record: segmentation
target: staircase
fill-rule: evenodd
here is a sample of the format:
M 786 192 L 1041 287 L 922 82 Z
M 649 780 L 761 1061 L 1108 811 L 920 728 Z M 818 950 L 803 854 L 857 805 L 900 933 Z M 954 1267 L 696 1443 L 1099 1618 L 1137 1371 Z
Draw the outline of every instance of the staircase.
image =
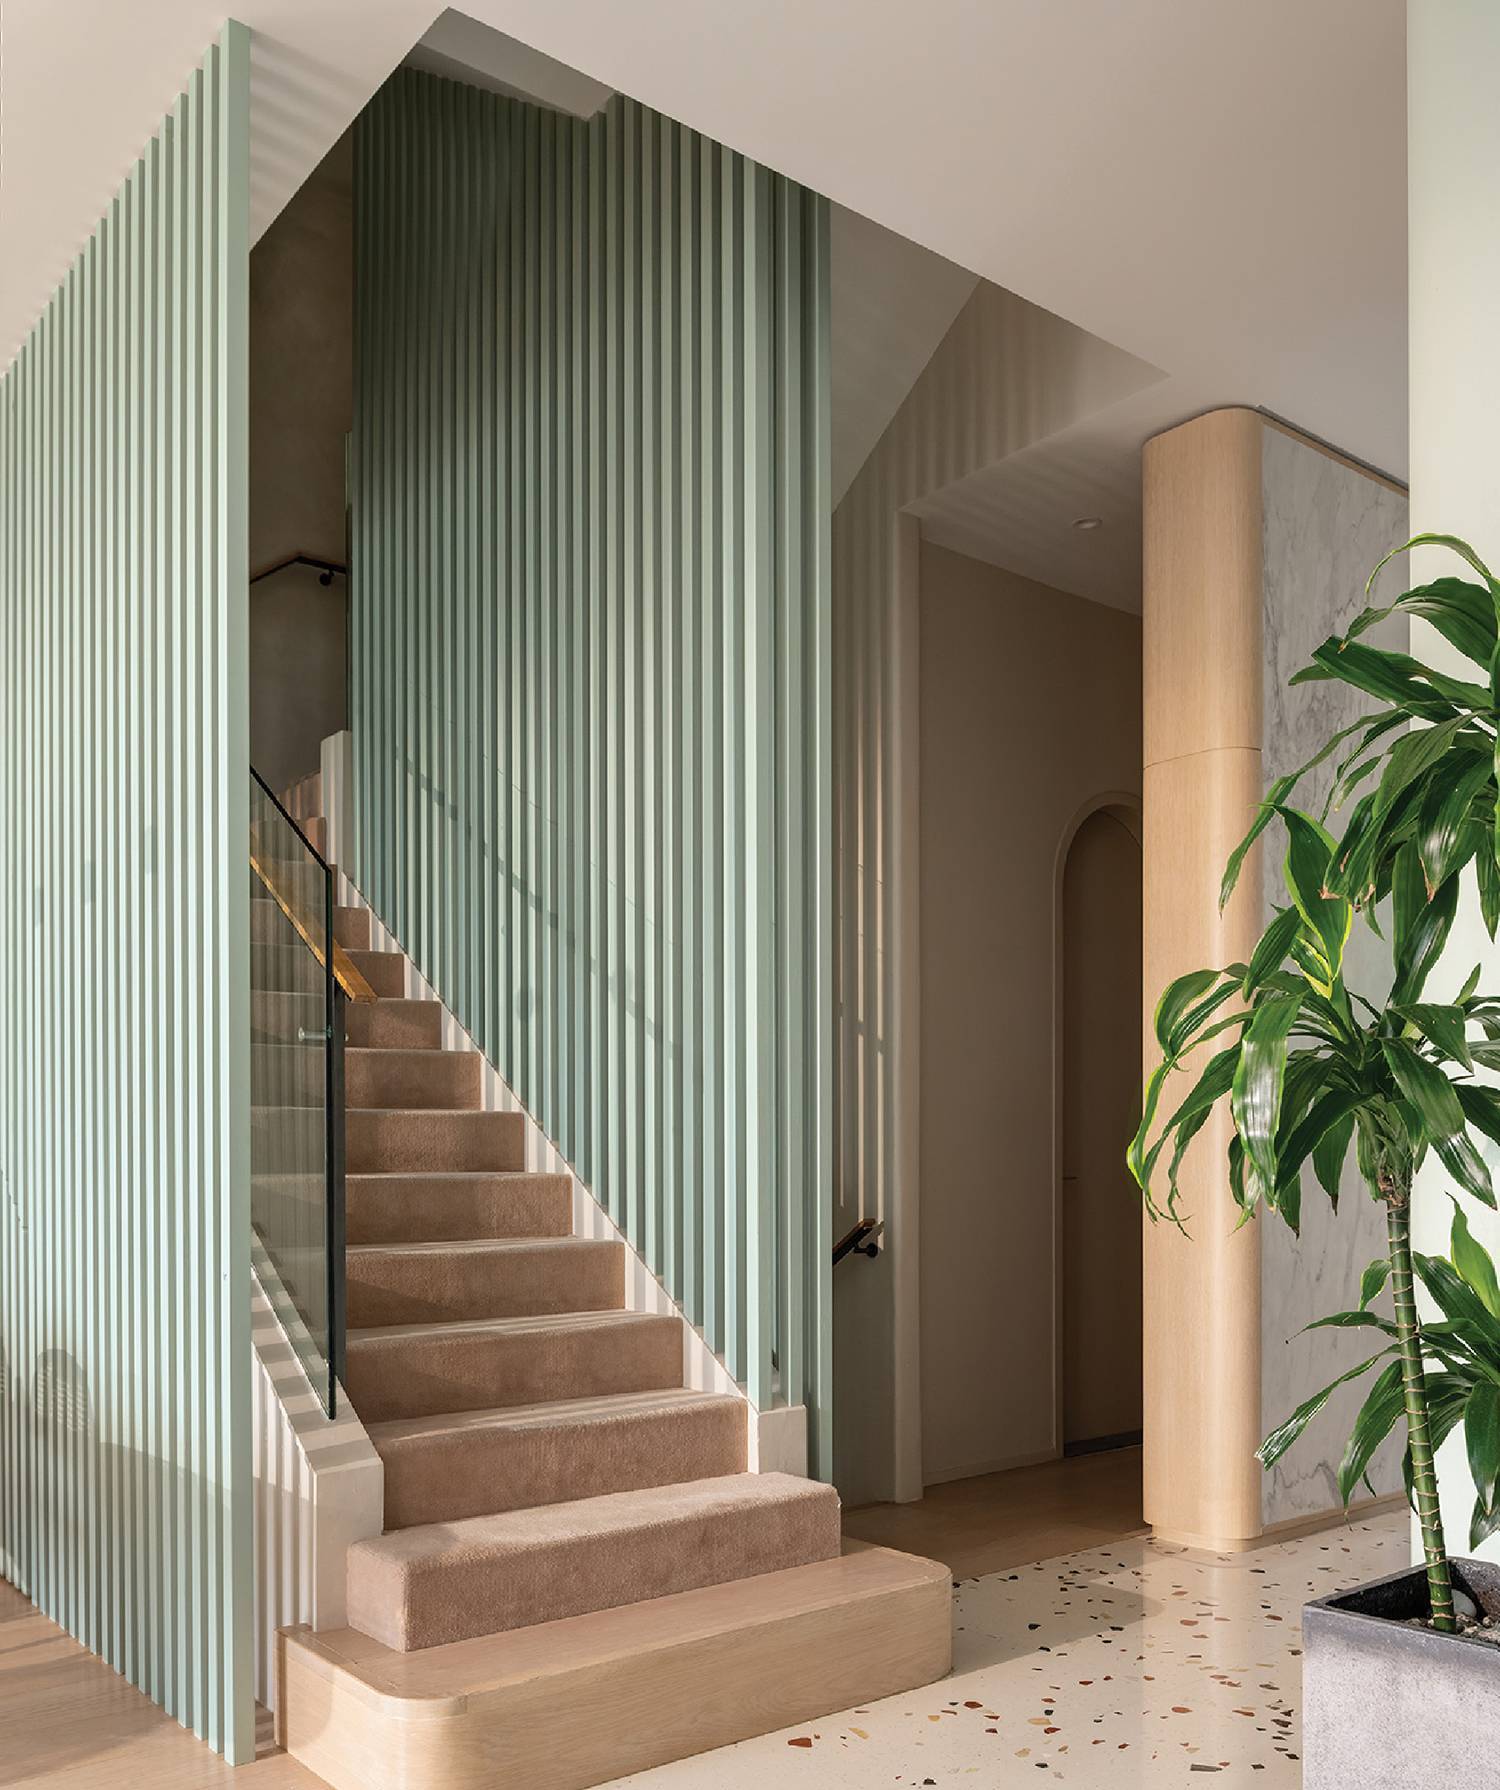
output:
M 379 999 L 346 1009 L 347 1395 L 385 1466 L 385 1532 L 347 1551 L 347 1631 L 284 1635 L 279 1710 L 287 1749 L 335 1786 L 485 1783 L 568 1790 L 941 1675 L 948 1663 L 947 1573 L 876 1548 L 842 1554 L 838 1497 L 830 1486 L 785 1474 L 747 1472 L 747 1406 L 740 1398 L 686 1388 L 682 1318 L 626 1309 L 624 1244 L 574 1235 L 571 1179 L 525 1169 L 523 1114 L 482 1109 L 482 1060 L 475 1051 L 443 1049 L 440 1003 L 416 997 L 406 957 L 372 949 L 371 913 L 354 905 L 336 910 L 336 936 Z M 314 844 L 324 844 L 315 778 L 286 798 Z M 871 1658 L 871 1610 L 889 1605 L 898 1629 Z M 634 1706 L 601 1723 L 600 1705 L 641 1674 Z M 693 1711 L 656 1709 L 664 1694 L 674 1702 L 706 1670 Z

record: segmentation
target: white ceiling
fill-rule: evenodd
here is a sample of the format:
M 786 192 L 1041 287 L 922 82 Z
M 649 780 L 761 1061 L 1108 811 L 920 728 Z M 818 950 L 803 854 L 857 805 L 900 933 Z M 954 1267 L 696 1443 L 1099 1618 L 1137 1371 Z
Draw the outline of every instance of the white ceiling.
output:
M 838 203 L 1065 317 L 1166 372 L 1164 380 L 1085 426 L 1064 508 L 1105 513 L 1111 492 L 1129 485 L 1141 440 L 1156 429 L 1219 403 L 1259 404 L 1398 477 L 1406 460 L 1404 0 L 923 0 L 757 0 L 466 0 L 466 13 L 825 192 Z M 218 26 L 220 1 L 33 0 L 7 6 L 0 83 L 0 361 L 7 361 Z M 237 12 L 253 30 L 253 226 L 257 235 L 440 11 L 428 0 L 238 0 Z M 929 528 L 1027 525 L 1045 536 L 1061 519 L 1054 475 L 1016 455 L 995 488 Z M 886 400 L 872 382 L 864 430 Z M 927 324 L 892 356 L 918 354 Z

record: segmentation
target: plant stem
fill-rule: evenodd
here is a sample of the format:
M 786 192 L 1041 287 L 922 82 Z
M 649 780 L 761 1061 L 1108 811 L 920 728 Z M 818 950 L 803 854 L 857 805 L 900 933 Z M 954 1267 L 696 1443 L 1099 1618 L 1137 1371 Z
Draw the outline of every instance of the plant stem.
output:
M 1414 1293 L 1410 1230 L 1409 1192 L 1404 1188 L 1385 1189 L 1387 1204 L 1388 1246 L 1410 1452 L 1414 1500 L 1423 1543 L 1433 1627 L 1440 1632 L 1456 1633 L 1450 1569 L 1446 1552 L 1432 1451 L 1420 1325 Z

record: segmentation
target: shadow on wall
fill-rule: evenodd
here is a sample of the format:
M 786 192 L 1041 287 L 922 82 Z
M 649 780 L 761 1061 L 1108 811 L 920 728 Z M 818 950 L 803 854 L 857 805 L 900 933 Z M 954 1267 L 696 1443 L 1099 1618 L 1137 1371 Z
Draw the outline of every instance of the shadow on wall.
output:
M 21 1508 L 0 1512 L 0 1567 L 19 1592 L 97 1653 L 115 1625 L 122 1639 L 132 1602 L 139 1622 L 146 1607 L 128 1588 L 151 1585 L 162 1600 L 177 1595 L 179 1576 L 199 1570 L 189 1556 L 201 1556 L 223 1519 L 221 1491 L 150 1452 L 104 1439 L 85 1369 L 69 1351 L 55 1347 L 38 1355 L 27 1389 L 24 1372 L 11 1373 L 0 1350 L 0 1412 L 12 1436 L 27 1435 L 34 1465 L 32 1521 Z M 88 1664 L 121 1694 L 111 1697 L 107 1724 L 79 1723 L 75 1702 L 57 1714 L 32 1712 L 18 1744 L 0 1751 L 0 1785 L 38 1783 L 161 1730 L 163 1711 L 147 1694 L 135 1694 L 99 1659 Z M 56 1649 L 43 1640 L 6 1645 L 5 1693 L 14 1701 L 24 1701 L 28 1685 L 58 1678 Z M 106 1580 L 112 1571 L 118 1594 L 91 1613 L 99 1628 L 65 1622 L 68 1603 L 80 1607 L 69 1586 L 101 1566 Z M 47 1512 L 46 1559 L 37 1559 L 26 1535 L 39 1536 L 37 1513 Z M 137 1656 L 150 1650 L 146 1637 L 135 1635 Z M 79 1694 L 97 1694 L 102 1685 L 91 1684 Z M 191 1722 L 191 1710 L 170 1712 Z

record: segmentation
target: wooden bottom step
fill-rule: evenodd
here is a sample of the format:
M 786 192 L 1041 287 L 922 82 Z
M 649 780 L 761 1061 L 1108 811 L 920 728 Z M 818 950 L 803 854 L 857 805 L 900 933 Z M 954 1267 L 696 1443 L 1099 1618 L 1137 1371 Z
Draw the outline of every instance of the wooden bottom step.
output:
M 930 1683 L 951 1668 L 951 1579 L 939 1563 L 849 1541 L 841 1558 L 414 1653 L 399 1653 L 350 1629 L 314 1634 L 304 1626 L 282 1632 L 279 1651 L 278 1739 L 291 1755 L 338 1790 L 578 1790 Z

